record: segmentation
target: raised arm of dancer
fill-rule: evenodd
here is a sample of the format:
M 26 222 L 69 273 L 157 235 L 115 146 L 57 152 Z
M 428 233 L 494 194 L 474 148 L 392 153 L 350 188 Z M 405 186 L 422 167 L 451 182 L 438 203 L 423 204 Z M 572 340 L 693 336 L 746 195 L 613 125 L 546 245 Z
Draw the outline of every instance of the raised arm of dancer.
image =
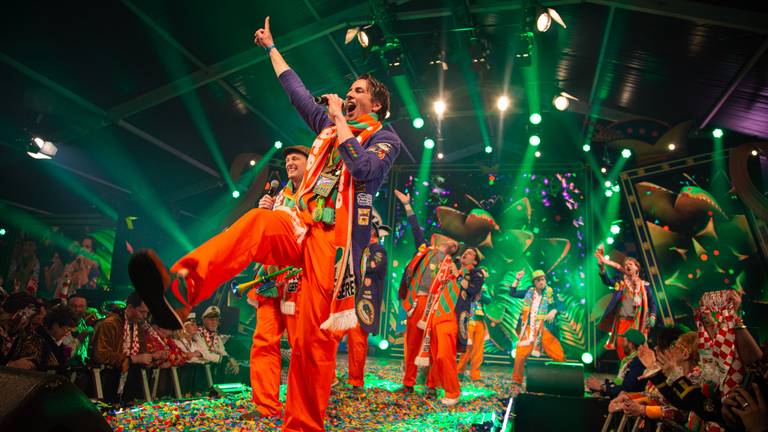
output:
M 424 233 L 418 222 L 414 211 L 410 203 L 410 194 L 405 194 L 395 189 L 395 194 L 397 198 L 403 205 L 409 222 L 411 226 L 414 239 L 414 245 L 417 250 L 422 245 L 428 245 L 425 238 Z
M 291 69 L 275 46 L 273 37 L 270 28 L 270 20 L 268 16 L 265 20 L 264 27 L 257 30 L 254 35 L 254 43 L 267 51 L 276 75 L 292 103 L 305 122 L 314 132 L 318 134 L 332 123 L 322 105 L 318 105 L 297 74 Z

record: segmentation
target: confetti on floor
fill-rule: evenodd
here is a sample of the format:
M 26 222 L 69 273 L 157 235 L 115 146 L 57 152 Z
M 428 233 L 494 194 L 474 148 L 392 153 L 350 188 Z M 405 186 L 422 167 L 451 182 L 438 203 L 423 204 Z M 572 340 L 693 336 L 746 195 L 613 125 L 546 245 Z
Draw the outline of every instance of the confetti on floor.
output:
M 483 367 L 483 381 L 474 382 L 462 380 L 462 395 L 458 405 L 448 408 L 439 403 L 442 392 L 437 395 L 427 395 L 423 386 L 417 384 L 415 394 L 402 393 L 400 383 L 402 376 L 400 359 L 385 359 L 369 358 L 366 373 L 366 385 L 363 391 L 355 390 L 344 384 L 346 373 L 346 358 L 339 356 L 336 371 L 342 382 L 333 388 L 326 417 L 326 430 L 331 431 L 375 431 L 379 430 L 396 431 L 459 431 L 482 430 L 473 425 L 495 422 L 499 426 L 503 415 L 505 396 L 509 395 L 511 384 L 511 375 L 509 367 Z M 254 410 L 249 390 L 239 394 L 231 394 L 219 399 L 207 398 L 178 401 L 161 401 L 139 405 L 106 415 L 107 419 L 116 432 L 131 431 L 161 431 L 165 432 L 188 431 L 278 431 L 283 421 L 279 418 L 262 418 L 254 421 L 242 420 L 241 415 Z M 284 400 L 284 387 L 280 398 Z

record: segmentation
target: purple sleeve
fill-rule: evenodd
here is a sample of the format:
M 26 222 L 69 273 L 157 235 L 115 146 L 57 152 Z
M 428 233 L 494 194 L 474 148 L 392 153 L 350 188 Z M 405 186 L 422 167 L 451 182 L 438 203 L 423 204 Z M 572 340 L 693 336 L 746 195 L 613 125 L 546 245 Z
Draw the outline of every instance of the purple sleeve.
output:
M 290 100 L 307 125 L 317 134 L 318 134 L 332 123 L 327 115 L 326 110 L 321 106 L 315 103 L 313 97 L 309 92 L 297 74 L 292 69 L 288 69 L 279 76 L 279 80 Z
M 421 245 L 429 246 L 425 238 L 424 233 L 422 229 L 419 224 L 415 214 L 407 215 L 407 218 L 411 226 L 415 244 L 415 248 L 417 252 Z
M 386 176 L 398 155 L 400 150 L 401 142 L 397 135 L 387 130 L 381 130 L 373 135 L 370 139 L 370 143 L 364 149 L 360 144 L 356 138 L 350 138 L 341 143 L 338 148 L 344 162 L 349 169 L 354 179 L 364 181 L 368 181 Z

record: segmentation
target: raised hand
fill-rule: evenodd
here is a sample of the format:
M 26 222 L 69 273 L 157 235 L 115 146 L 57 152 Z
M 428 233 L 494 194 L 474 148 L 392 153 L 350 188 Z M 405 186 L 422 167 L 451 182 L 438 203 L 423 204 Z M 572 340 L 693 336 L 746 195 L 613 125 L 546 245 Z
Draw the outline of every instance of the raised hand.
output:
M 270 29 L 270 18 L 266 16 L 265 20 L 264 27 L 257 30 L 254 35 L 254 43 L 260 47 L 265 48 L 269 46 L 274 44 L 273 38 Z
M 518 282 L 524 276 L 525 272 L 525 271 L 523 268 L 516 273 L 515 278 Z
M 655 352 L 649 348 L 647 344 L 642 344 L 644 345 L 639 346 L 637 350 L 637 356 L 646 369 L 650 369 L 656 366 L 656 359 Z
M 410 202 L 410 194 L 405 194 L 400 191 L 396 189 L 394 190 L 395 194 L 398 200 L 404 205 L 408 205 Z

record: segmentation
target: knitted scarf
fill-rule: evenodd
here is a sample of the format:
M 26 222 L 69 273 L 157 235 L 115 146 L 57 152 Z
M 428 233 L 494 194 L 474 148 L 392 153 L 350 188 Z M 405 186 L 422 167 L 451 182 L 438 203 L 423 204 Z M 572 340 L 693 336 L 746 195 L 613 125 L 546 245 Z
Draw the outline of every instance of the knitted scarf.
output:
M 534 299 L 535 288 L 530 288 L 523 299 L 523 308 L 521 312 L 520 328 L 518 345 L 525 346 L 533 344 L 533 349 L 531 353 L 535 358 L 541 356 L 542 344 L 542 334 L 541 329 L 550 307 L 554 302 L 553 291 L 551 287 L 547 286 L 542 290 L 538 307 L 534 311 L 532 307 Z
M 744 377 L 745 371 L 735 346 L 735 331 L 736 311 L 727 290 L 707 293 L 701 298 L 701 307 L 695 311 L 695 316 L 699 340 L 698 348 L 700 352 L 701 361 L 707 375 L 713 374 L 706 368 L 712 363 L 719 371 L 718 381 L 720 385 L 722 398 L 728 397 L 729 393 L 740 385 Z M 721 317 L 714 341 L 706 330 L 702 318 L 702 314 L 710 314 L 716 310 Z
M 140 352 L 139 335 L 139 329 L 137 324 L 129 324 L 128 320 L 125 318 L 123 329 L 123 339 L 122 352 L 126 357 L 130 357 L 139 353 Z
M 308 160 L 306 170 L 301 184 L 296 194 L 298 204 L 293 210 L 306 225 L 321 221 L 335 224 L 335 239 L 334 243 L 336 248 L 334 272 L 334 289 L 330 315 L 326 321 L 321 324 L 322 329 L 341 331 L 353 328 L 357 325 L 355 306 L 356 283 L 352 253 L 352 227 L 354 216 L 354 190 L 352 176 L 349 169 L 342 161 L 337 148 L 341 143 L 338 138 L 336 126 L 332 125 L 321 132 L 314 141 Z M 348 123 L 353 134 L 361 145 L 382 127 L 375 113 L 363 115 Z M 330 219 L 325 216 L 331 209 L 326 207 L 326 197 L 315 194 L 314 190 L 324 171 L 339 176 L 334 188 L 336 196 L 335 203 L 335 214 Z M 297 229 L 297 241 L 301 243 L 307 228 Z M 328 194 L 329 199 L 334 194 Z
M 204 327 L 204 326 L 200 328 L 200 333 L 203 337 L 209 349 L 212 353 L 221 354 L 217 349 L 220 345 L 220 335 L 217 333 L 219 332 L 211 331 Z

